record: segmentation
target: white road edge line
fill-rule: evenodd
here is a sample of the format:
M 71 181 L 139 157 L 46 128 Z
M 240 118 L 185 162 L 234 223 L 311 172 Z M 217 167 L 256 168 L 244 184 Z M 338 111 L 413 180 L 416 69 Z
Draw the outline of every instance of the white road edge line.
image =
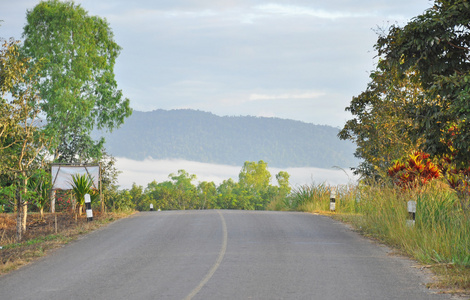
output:
M 220 265 L 226 252 L 227 244 L 227 228 L 225 220 L 221 212 L 219 211 L 218 210 L 219 217 L 220 215 L 222 225 L 223 233 L 223 238 L 222 245 L 217 261 L 196 288 L 192 290 L 192 291 L 189 295 L 184 298 L 184 300 L 191 300 L 202 288 L 210 279 L 213 275 Z

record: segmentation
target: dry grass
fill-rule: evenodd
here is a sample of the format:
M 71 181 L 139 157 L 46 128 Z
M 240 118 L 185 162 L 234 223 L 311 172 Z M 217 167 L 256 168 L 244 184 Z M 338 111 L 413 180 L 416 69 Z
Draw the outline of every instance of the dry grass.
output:
M 351 225 L 355 230 L 368 237 L 381 242 L 414 259 L 434 272 L 438 280 L 429 287 L 437 288 L 449 293 L 470 295 L 470 217 L 469 213 L 460 208 L 458 199 L 453 191 L 438 184 L 428 186 L 425 190 L 415 191 L 404 191 L 383 185 L 361 186 L 345 186 L 336 188 L 336 212 L 329 212 L 329 192 L 325 185 L 302 186 L 293 192 L 291 201 L 285 201 L 284 210 L 297 210 L 328 215 Z M 406 220 L 408 216 L 406 205 L 407 200 L 417 200 L 417 214 L 415 226 L 408 226 Z
M 443 290 L 448 293 L 470 296 L 470 267 L 466 266 L 460 266 L 452 264 L 438 264 L 429 266 L 432 271 L 438 276 L 438 280 L 430 285 L 431 288 L 435 288 Z
M 60 247 L 75 239 L 80 235 L 92 231 L 105 225 L 115 220 L 128 216 L 130 213 L 109 213 L 101 214 L 98 212 L 94 212 L 94 217 L 92 222 L 87 222 L 85 215 L 76 219 L 69 213 L 45 214 L 43 221 L 37 213 L 28 214 L 27 230 L 23 236 L 23 240 L 18 244 L 15 239 L 16 235 L 16 214 L 0 214 L 0 245 L 2 248 L 0 251 L 0 275 L 5 274 L 22 266 L 44 255 L 50 251 Z M 56 216 L 57 218 L 57 233 L 56 230 Z

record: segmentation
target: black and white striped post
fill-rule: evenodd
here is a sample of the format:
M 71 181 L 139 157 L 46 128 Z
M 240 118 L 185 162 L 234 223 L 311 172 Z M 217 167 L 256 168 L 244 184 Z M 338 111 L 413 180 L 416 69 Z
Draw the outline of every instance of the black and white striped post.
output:
M 91 206 L 91 199 L 89 194 L 85 194 L 85 203 L 86 209 L 87 221 L 92 221 L 93 219 L 93 214 Z
M 330 191 L 330 211 L 335 211 L 336 194 L 336 191 L 333 187 Z
M 407 224 L 409 226 L 413 226 L 415 225 L 416 209 L 416 202 L 414 201 L 408 201 L 407 204 L 408 215 Z
M 150 205 L 150 211 L 154 211 L 154 208 L 152 202 Z

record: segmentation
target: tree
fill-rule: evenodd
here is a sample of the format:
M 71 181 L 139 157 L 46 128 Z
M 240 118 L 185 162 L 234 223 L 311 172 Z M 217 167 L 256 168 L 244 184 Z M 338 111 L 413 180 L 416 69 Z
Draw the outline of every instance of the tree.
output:
M 42 163 L 40 158 L 47 147 L 48 142 L 42 131 L 39 117 L 42 112 L 41 107 L 41 99 L 36 88 L 37 79 L 36 75 L 41 67 L 41 60 L 33 62 L 28 58 L 20 54 L 19 42 L 12 40 L 5 42 L 0 50 L 0 86 L 1 90 L 0 99 L 0 159 L 1 173 L 6 174 L 12 179 L 12 186 L 16 187 L 15 199 L 17 211 L 17 240 L 22 240 L 22 234 L 26 229 L 27 210 L 32 194 L 28 192 L 28 182 L 34 171 Z
M 129 191 L 130 198 L 134 204 L 136 208 L 140 210 L 144 210 L 146 205 L 145 196 L 143 192 L 143 187 L 134 183 L 133 183 L 131 188 Z
M 217 200 L 217 206 L 214 208 L 233 209 L 239 208 L 238 203 L 236 192 L 239 188 L 239 185 L 233 179 L 229 178 L 229 179 L 223 181 L 217 188 L 218 195 Z
M 173 173 L 168 176 L 173 182 L 174 191 L 178 204 L 178 209 L 191 209 L 193 205 L 192 200 L 196 198 L 196 187 L 191 182 L 196 179 L 196 175 L 187 173 L 185 170 L 178 170 L 178 175 Z
M 412 131 L 417 135 L 424 134 L 423 150 L 433 156 L 448 155 L 452 152 L 448 146 L 450 140 L 456 150 L 454 160 L 463 167 L 468 167 L 470 162 L 470 141 L 467 134 L 451 135 L 449 128 L 456 127 L 463 133 L 470 133 L 470 124 L 467 120 L 470 116 L 470 62 L 469 58 L 470 44 L 470 3 L 466 0 L 436 0 L 433 6 L 420 15 L 414 18 L 404 27 L 392 26 L 387 34 L 380 37 L 376 45 L 379 54 L 387 64 L 403 72 L 415 70 L 427 95 L 415 109 L 416 130 Z
M 115 166 L 116 160 L 112 155 L 110 155 L 105 151 L 103 151 L 101 161 L 100 159 L 101 175 L 101 187 L 102 199 L 100 199 L 101 203 L 101 211 L 104 212 L 105 208 L 106 199 L 109 199 L 115 192 L 118 188 L 117 184 L 118 182 L 118 175 L 123 172 L 118 170 Z
M 149 197 L 150 201 L 155 205 L 155 208 L 165 210 L 178 209 L 178 205 L 175 192 L 174 186 L 172 182 L 167 181 L 160 183 L 154 181 L 147 186 L 146 192 Z
M 422 141 L 420 134 L 412 138 L 409 133 L 413 128 L 413 119 L 412 112 L 417 104 L 423 101 L 424 94 L 415 72 L 400 73 L 395 67 L 391 67 L 381 60 L 376 69 L 370 76 L 371 80 L 366 90 L 358 96 L 353 98 L 346 111 L 350 111 L 354 118 L 348 121 L 338 135 L 343 140 L 348 139 L 356 143 L 355 156 L 364 160 L 354 171 L 365 179 L 377 180 L 386 176 L 387 169 L 394 160 L 400 159 L 403 155 L 417 149 Z
M 285 171 L 281 171 L 277 174 L 276 175 L 276 179 L 278 183 L 279 191 L 279 195 L 282 197 L 286 197 L 291 192 L 291 188 L 289 182 L 290 175 L 286 172 Z
M 215 183 L 211 182 L 203 181 L 198 184 L 197 189 L 199 201 L 200 209 L 213 209 L 215 204 L 215 200 L 217 196 L 217 192 Z
M 125 211 L 134 209 L 135 207 L 132 197 L 129 191 L 130 190 L 117 190 L 116 186 L 113 186 L 112 191 L 109 196 L 107 204 L 111 207 L 113 211 Z
M 45 58 L 46 62 L 39 75 L 38 87 L 41 96 L 45 101 L 41 107 L 45 113 L 47 121 L 46 130 L 50 136 L 54 137 L 54 160 L 71 162 L 79 156 L 78 160 L 85 160 L 100 157 L 103 139 L 94 142 L 89 135 L 94 128 L 112 130 L 122 124 L 125 118 L 131 115 L 128 99 L 124 99 L 121 91 L 117 89 L 117 84 L 114 77 L 114 66 L 121 49 L 113 39 L 113 34 L 106 20 L 95 16 L 90 16 L 80 5 L 76 5 L 73 1 L 61 2 L 57 0 L 42 1 L 27 13 L 27 23 L 23 31 L 24 42 L 23 51 L 35 61 Z
M 254 209 L 264 209 L 269 201 L 267 198 L 268 189 L 270 185 L 271 175 L 267 168 L 267 163 L 261 160 L 257 162 L 245 162 L 243 167 L 239 175 L 239 186 L 243 193 L 240 200 L 248 201 Z M 244 206 L 243 209 L 250 209 L 250 206 Z

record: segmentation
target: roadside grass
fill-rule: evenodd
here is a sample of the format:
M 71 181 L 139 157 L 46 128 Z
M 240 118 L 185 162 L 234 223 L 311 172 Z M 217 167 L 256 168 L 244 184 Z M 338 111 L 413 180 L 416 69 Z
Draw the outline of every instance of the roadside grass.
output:
M 430 285 L 431 288 L 438 288 L 446 292 L 458 294 L 470 294 L 470 211 L 462 209 L 455 193 L 443 185 L 436 182 L 419 191 L 407 191 L 383 185 L 361 186 L 350 185 L 331 187 L 321 184 L 304 185 L 293 190 L 290 201 L 285 201 L 282 210 L 291 210 L 325 214 L 351 225 L 360 233 L 375 239 L 414 259 L 434 272 L 438 280 Z M 412 200 L 417 202 L 416 220 L 414 225 L 408 225 L 407 201 Z M 330 191 L 333 187 L 336 191 L 336 208 L 334 213 L 329 211 Z
M 45 214 L 45 218 L 42 221 L 38 213 L 32 213 L 28 215 L 28 229 L 25 233 L 23 240 L 19 243 L 15 241 L 16 229 L 15 214 L 11 214 L 4 213 L 0 214 L 0 247 L 0 276 L 27 264 L 44 255 L 50 251 L 58 248 L 76 239 L 81 235 L 90 232 L 106 225 L 116 220 L 129 216 L 133 212 L 111 213 L 107 213 L 101 214 L 95 211 L 93 221 L 87 223 L 86 216 L 79 217 L 76 219 L 69 213 Z M 57 234 L 55 228 L 56 228 L 55 217 L 57 217 Z

